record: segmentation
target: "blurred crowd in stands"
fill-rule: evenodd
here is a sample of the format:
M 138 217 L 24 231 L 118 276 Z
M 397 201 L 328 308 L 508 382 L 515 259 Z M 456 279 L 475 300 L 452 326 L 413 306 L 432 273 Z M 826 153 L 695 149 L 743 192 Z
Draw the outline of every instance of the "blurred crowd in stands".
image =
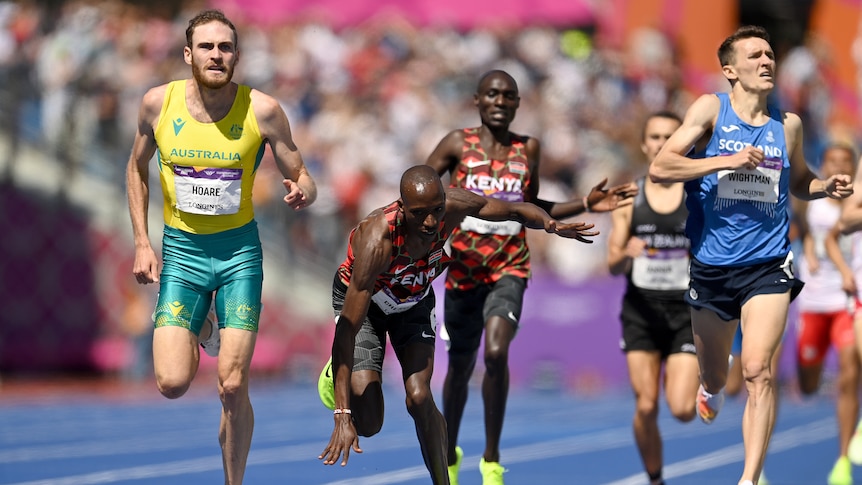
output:
M 539 138 L 542 144 L 541 186 L 544 199 L 561 200 L 583 195 L 606 176 L 611 184 L 626 182 L 646 172 L 639 147 L 642 123 L 647 113 L 666 108 L 682 114 L 699 92 L 728 89 L 716 61 L 714 81 L 692 93 L 687 90 L 675 46 L 661 31 L 645 29 L 633 33 L 623 45 L 605 45 L 592 25 L 573 25 L 569 28 L 525 26 L 516 30 L 484 27 L 463 31 L 421 28 L 390 18 L 336 31 L 320 22 L 289 23 L 266 28 L 237 21 L 241 58 L 235 79 L 280 98 L 289 116 L 294 137 L 321 190 L 318 202 L 304 213 L 291 213 L 282 206 L 280 178 L 272 165 L 264 162 L 257 189 L 258 215 L 269 245 L 283 245 L 285 254 L 315 260 L 328 273 L 343 256 L 346 231 L 370 210 L 396 198 L 399 178 L 405 168 L 423 161 L 448 130 L 480 124 L 472 99 L 479 75 L 492 68 L 506 69 L 519 82 L 522 100 L 513 129 Z M 0 159 L 14 160 L 17 143 L 35 145 L 64 165 L 68 177 L 99 177 L 121 189 L 141 97 L 149 87 L 190 74 L 182 58 L 186 21 L 207 4 L 187 1 L 172 9 L 115 0 L 54 2 L 0 1 L 0 135 L 11 140 Z M 808 161 L 815 162 L 819 148 L 830 136 L 830 110 L 834 102 L 824 66 L 831 54 L 813 39 L 785 53 L 779 61 L 779 104 L 804 116 Z M 535 264 L 548 266 L 566 277 L 581 278 L 605 271 L 603 237 L 591 246 L 531 234 Z M 587 215 L 603 229 L 608 226 L 604 216 Z

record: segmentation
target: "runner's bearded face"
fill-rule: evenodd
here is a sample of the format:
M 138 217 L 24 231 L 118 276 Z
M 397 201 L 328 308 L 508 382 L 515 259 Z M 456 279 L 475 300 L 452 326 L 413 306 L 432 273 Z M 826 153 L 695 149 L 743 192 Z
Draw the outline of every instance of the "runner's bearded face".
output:
M 201 85 L 210 89 L 218 89 L 225 86 L 231 82 L 238 57 L 232 31 L 227 25 L 214 21 L 196 27 L 192 39 L 192 48 L 185 47 L 186 60 L 191 66 L 194 79 Z

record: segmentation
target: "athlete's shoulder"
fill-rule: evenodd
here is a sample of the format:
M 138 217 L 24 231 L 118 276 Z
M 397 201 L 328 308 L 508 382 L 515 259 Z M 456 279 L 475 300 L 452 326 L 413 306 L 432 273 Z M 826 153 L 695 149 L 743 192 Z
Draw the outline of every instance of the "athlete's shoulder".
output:
M 170 83 L 160 85 L 151 88 L 143 95 L 140 110 L 140 114 L 144 119 L 153 120 L 160 114 Z
M 160 108 L 163 102 L 169 87 L 172 83 L 166 83 L 161 85 L 150 88 L 144 95 L 142 101 L 146 106 L 152 105 L 156 105 Z
M 389 205 L 375 209 L 359 222 L 356 227 L 356 231 L 365 234 L 381 234 L 389 232 L 389 221 L 392 216 L 392 212 L 398 210 L 397 206 L 393 207 L 393 203 Z
M 790 112 L 782 111 L 779 119 L 783 125 L 785 137 L 785 142 L 789 150 L 788 154 L 790 157 L 794 153 L 798 143 L 800 143 L 803 137 L 803 124 L 801 118 L 796 113 Z
M 780 120 L 790 129 L 794 129 L 802 126 L 802 122 L 800 116 L 793 112 L 785 111 L 782 110 L 780 113 Z
M 471 129 L 467 128 L 458 128 L 450 131 L 443 137 L 442 141 L 445 143 L 463 143 L 466 138 L 472 134 Z
M 467 129 L 460 128 L 449 131 L 440 141 L 434 153 L 431 157 L 432 160 L 438 156 L 447 158 L 447 170 L 452 169 L 457 162 L 464 145 L 467 139 L 470 135 Z
M 257 123 L 258 129 L 261 137 L 271 143 L 280 143 L 279 140 L 287 142 L 290 147 L 294 146 L 290 129 L 290 124 L 286 114 L 279 100 L 272 96 L 256 89 L 244 87 L 237 92 L 247 91 L 249 98 L 249 104 L 254 117 Z
M 721 106 L 722 99 L 718 93 L 707 93 L 699 96 L 691 105 L 689 109 L 689 114 L 693 111 L 708 111 L 717 113 Z
M 391 230 L 389 217 L 390 211 L 390 206 L 376 209 L 370 213 L 358 223 L 352 233 L 351 242 L 355 254 L 371 254 L 368 252 L 375 252 L 382 249 L 384 252 L 388 252 L 392 245 Z
M 255 113 L 258 117 L 265 118 L 276 113 L 283 113 L 283 110 L 279 101 L 274 97 L 259 90 L 242 85 L 239 85 L 238 89 L 238 93 L 248 89 L 251 105 Z
M 713 127 L 717 119 L 721 109 L 721 101 L 718 95 L 710 93 L 699 96 L 691 105 L 687 111 L 683 121 L 683 127 L 688 128 L 697 127 L 709 130 Z
M 522 143 L 529 148 L 532 147 L 538 147 L 540 143 L 537 137 L 529 135 L 512 132 L 510 132 L 510 136 L 512 139 L 514 141 Z

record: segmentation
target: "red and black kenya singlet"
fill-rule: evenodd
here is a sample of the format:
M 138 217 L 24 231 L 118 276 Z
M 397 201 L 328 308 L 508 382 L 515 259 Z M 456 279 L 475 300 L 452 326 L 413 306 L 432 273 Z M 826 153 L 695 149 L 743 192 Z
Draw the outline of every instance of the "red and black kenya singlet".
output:
M 389 225 L 392 248 L 392 253 L 389 268 L 378 276 L 375 286 L 373 300 L 381 310 L 388 314 L 401 312 L 407 310 L 427 295 L 431 287 L 431 282 L 444 271 L 451 259 L 443 249 L 449 234 L 443 232 L 444 226 L 442 220 L 438 231 L 438 235 L 426 256 L 415 260 L 408 254 L 405 244 L 405 228 L 403 224 L 403 214 L 396 201 L 382 209 Z M 347 257 L 338 268 L 338 277 L 344 284 L 349 286 L 355 257 L 351 246 L 355 230 L 350 233 Z
M 453 233 L 451 244 L 453 262 L 449 266 L 446 287 L 452 289 L 469 289 L 479 284 L 491 284 L 506 275 L 526 278 L 530 277 L 529 250 L 527 246 L 525 228 L 515 221 L 491 222 L 469 217 Z M 453 173 L 451 186 L 463 188 L 483 196 L 515 202 L 524 201 L 531 179 L 525 144 L 528 137 L 512 134 L 512 144 L 507 158 L 503 160 L 491 160 L 480 144 L 479 128 L 464 129 L 465 139 L 461 160 Z

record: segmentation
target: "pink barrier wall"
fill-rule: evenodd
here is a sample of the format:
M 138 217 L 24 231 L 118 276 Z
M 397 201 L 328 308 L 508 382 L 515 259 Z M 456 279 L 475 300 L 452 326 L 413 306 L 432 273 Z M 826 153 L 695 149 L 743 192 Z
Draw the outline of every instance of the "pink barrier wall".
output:
M 452 0 L 380 0 L 371 2 L 332 0 L 211 0 L 210 4 L 223 10 L 228 16 L 263 25 L 271 25 L 288 22 L 319 19 L 336 27 L 341 27 L 361 24 L 370 20 L 397 17 L 421 26 L 445 25 L 460 28 L 467 28 L 482 24 L 503 24 L 507 25 L 542 24 L 567 26 L 591 22 L 594 14 L 591 2 L 584 0 L 474 0 L 467 2 Z

